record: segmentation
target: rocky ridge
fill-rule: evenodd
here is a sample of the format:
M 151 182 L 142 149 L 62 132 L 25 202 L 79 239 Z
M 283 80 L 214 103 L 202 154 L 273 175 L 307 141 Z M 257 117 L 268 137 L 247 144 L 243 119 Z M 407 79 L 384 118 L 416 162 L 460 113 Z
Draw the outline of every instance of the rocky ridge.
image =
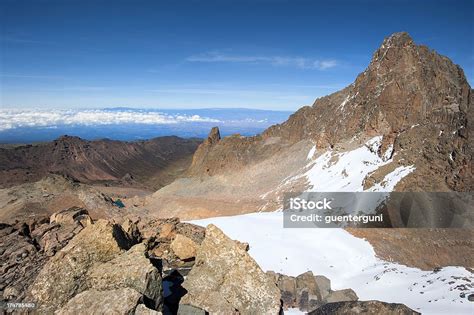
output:
M 190 173 L 196 175 L 225 173 L 232 169 L 239 169 L 266 159 L 287 147 L 304 140 L 309 140 L 316 144 L 317 150 L 326 150 L 353 139 L 365 140 L 369 136 L 383 135 L 383 145 L 378 152 L 382 155 L 391 147 L 391 157 L 396 153 L 396 162 L 417 166 L 414 174 L 400 185 L 397 189 L 470 191 L 473 187 L 471 163 L 472 151 L 470 136 L 473 116 L 472 105 L 474 95 L 460 67 L 425 46 L 415 44 L 407 33 L 396 33 L 385 39 L 379 49 L 375 52 L 367 69 L 356 78 L 355 82 L 341 91 L 316 100 L 313 105 L 304 107 L 296 112 L 284 123 L 270 127 L 260 135 L 245 138 L 236 136 L 227 137 L 217 142 L 209 141 L 202 144 L 195 154 Z
M 63 175 L 84 183 L 97 183 L 128 187 L 132 186 L 153 189 L 158 189 L 171 182 L 187 169 L 190 163 L 193 154 L 200 142 L 198 139 L 184 139 L 172 136 L 156 138 L 144 141 L 125 142 L 105 139 L 101 140 L 89 141 L 76 137 L 65 135 L 51 142 L 35 145 L 28 145 L 11 148 L 0 148 L 0 187 L 4 188 L 19 184 L 37 181 L 51 174 Z

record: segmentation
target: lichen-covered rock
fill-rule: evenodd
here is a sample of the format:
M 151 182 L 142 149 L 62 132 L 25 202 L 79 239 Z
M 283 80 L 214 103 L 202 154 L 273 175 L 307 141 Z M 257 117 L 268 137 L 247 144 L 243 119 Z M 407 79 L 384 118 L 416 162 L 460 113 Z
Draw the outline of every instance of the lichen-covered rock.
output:
M 85 282 L 85 277 L 90 267 L 94 264 L 100 262 L 106 262 L 113 259 L 125 249 L 129 247 L 123 231 L 119 226 L 110 223 L 104 220 L 99 220 L 95 224 L 87 226 L 60 251 L 48 261 L 38 275 L 30 289 L 31 298 L 38 304 L 40 311 L 48 313 L 62 306 L 70 299 L 78 293 L 86 289 Z
M 162 302 L 162 281 L 160 272 L 150 262 L 145 256 L 146 248 L 142 243 L 134 246 L 126 252 L 105 263 L 96 263 L 90 268 L 86 276 L 86 283 L 87 287 L 99 290 L 108 290 L 128 287 L 132 288 L 142 294 L 152 303 L 154 308 L 159 308 Z
M 197 244 L 194 241 L 187 237 L 180 234 L 177 234 L 173 241 L 171 242 L 170 247 L 173 251 L 176 256 L 181 259 L 184 260 L 190 259 L 195 257 L 196 255 Z
M 310 315 L 344 315 L 349 314 L 377 315 L 381 314 L 388 315 L 419 315 L 419 313 L 402 304 L 394 303 L 388 303 L 377 301 L 348 301 L 346 302 L 328 303 L 307 314 Z
M 187 294 L 182 298 L 180 303 L 194 305 L 211 313 L 226 314 L 278 314 L 280 310 L 280 292 L 270 276 L 264 273 L 257 264 L 244 249 L 239 246 L 215 226 L 211 224 L 206 229 L 206 235 L 197 254 L 195 264 L 182 286 L 187 290 Z
M 129 288 L 123 288 L 121 289 L 111 290 L 107 291 L 89 290 L 78 294 L 73 298 L 63 307 L 54 314 L 59 315 L 67 315 L 71 314 L 80 315 L 113 315 L 118 314 L 131 315 L 135 314 L 135 310 L 141 298 L 141 294 L 134 290 Z

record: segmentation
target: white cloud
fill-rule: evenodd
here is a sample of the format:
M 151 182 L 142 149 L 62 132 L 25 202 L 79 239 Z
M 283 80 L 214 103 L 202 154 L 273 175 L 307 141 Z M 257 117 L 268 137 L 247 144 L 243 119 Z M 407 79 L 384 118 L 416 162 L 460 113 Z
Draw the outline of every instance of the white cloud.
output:
M 22 127 L 51 127 L 63 125 L 101 125 L 124 124 L 174 124 L 182 122 L 219 122 L 219 120 L 198 116 L 200 115 L 172 115 L 151 111 L 125 110 L 29 110 L 0 110 L 0 131 Z
M 191 56 L 185 59 L 190 62 L 221 62 L 244 63 L 263 63 L 270 64 L 274 66 L 289 66 L 301 69 L 309 69 L 324 70 L 338 66 L 338 61 L 332 59 L 322 60 L 309 58 L 297 57 L 273 56 L 256 56 L 234 55 L 228 55 L 217 52 L 210 52 Z

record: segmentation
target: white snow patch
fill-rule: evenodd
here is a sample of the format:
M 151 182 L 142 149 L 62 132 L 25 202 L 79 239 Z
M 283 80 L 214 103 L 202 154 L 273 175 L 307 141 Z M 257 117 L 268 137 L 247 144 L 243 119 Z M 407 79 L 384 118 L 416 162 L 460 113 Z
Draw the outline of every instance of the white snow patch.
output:
M 342 111 L 343 110 L 348 101 L 352 98 L 351 97 L 349 94 L 343 101 L 340 105 L 339 107 Z
M 312 159 L 316 151 L 316 146 L 313 146 L 310 150 L 307 156 L 307 159 L 310 160 Z
M 415 167 L 411 166 L 399 166 L 393 171 L 387 174 L 381 182 L 376 184 L 367 190 L 368 191 L 384 191 L 388 192 L 393 191 L 397 183 L 406 176 L 415 170 Z
M 386 153 L 387 155 L 381 158 L 377 153 L 382 141 L 382 136 L 378 136 L 367 141 L 365 145 L 351 151 L 338 153 L 330 150 L 323 154 L 313 161 L 309 169 L 305 174 L 309 182 L 310 191 L 327 192 L 333 192 L 337 191 L 346 192 L 358 192 L 363 191 L 363 182 L 367 175 L 384 165 L 389 164 L 393 160 L 386 157 L 392 154 L 393 147 L 389 148 Z M 387 190 L 382 190 L 383 186 L 378 187 L 379 191 L 389 191 L 394 190 L 388 188 L 393 187 L 405 176 L 415 169 L 413 166 L 408 166 L 392 175 L 387 178 L 387 185 Z
M 393 144 L 391 144 L 387 149 L 383 155 L 382 159 L 385 161 L 387 161 L 391 158 L 393 151 Z
M 353 288 L 361 300 L 377 300 L 402 303 L 424 314 L 472 314 L 473 307 L 466 297 L 460 297 L 461 293 L 472 293 L 472 285 L 474 278 L 471 272 L 461 267 L 447 267 L 438 272 L 425 271 L 378 259 L 370 243 L 354 236 L 342 229 L 283 229 L 283 213 L 258 213 L 228 217 L 220 217 L 194 221 L 193 223 L 204 226 L 212 223 L 218 226 L 230 237 L 250 244 L 249 253 L 264 271 L 273 270 L 287 275 L 296 276 L 309 270 L 318 275 L 324 275 L 330 279 L 334 290 Z M 463 286 L 471 288 L 462 292 Z

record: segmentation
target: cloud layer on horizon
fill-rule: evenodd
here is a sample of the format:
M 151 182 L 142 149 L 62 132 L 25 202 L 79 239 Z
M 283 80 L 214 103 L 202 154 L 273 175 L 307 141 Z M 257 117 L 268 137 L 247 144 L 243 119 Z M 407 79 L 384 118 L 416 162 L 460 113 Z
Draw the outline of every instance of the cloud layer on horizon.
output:
M 173 124 L 189 122 L 219 122 L 219 120 L 195 115 L 174 115 L 162 113 L 154 111 L 128 110 L 31 110 L 0 110 L 0 131 L 24 127 L 51 127 L 67 125 L 83 125 L 87 126 L 96 125 L 129 124 Z

